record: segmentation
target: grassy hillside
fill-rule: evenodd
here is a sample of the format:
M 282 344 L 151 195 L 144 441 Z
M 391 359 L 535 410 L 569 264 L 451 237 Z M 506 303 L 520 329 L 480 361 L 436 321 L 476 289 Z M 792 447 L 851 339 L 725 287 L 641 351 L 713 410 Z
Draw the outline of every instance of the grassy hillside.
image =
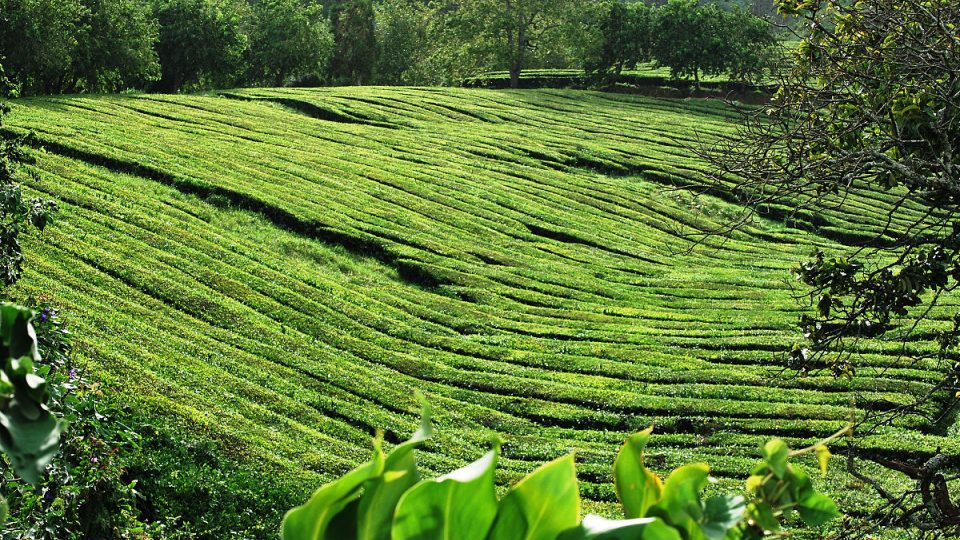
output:
M 44 149 L 35 152 L 37 177 L 26 185 L 61 202 L 60 222 L 28 247 L 29 269 L 19 287 L 24 294 L 47 292 L 70 314 L 83 357 L 114 392 L 161 429 L 189 429 L 250 463 L 273 463 L 311 488 L 367 458 L 370 435 L 379 427 L 393 443 L 416 427 L 419 389 L 437 406 L 439 435 L 428 448 L 426 468 L 444 472 L 481 455 L 494 431 L 504 436 L 503 484 L 546 460 L 576 449 L 586 493 L 601 509 L 613 499 L 608 472 L 618 444 L 629 432 L 657 422 L 653 467 L 661 471 L 692 460 L 708 460 L 719 478 L 742 477 L 765 439 L 779 435 L 796 445 L 829 434 L 850 419 L 852 403 L 878 410 L 904 403 L 936 379 L 932 363 L 904 367 L 894 360 L 900 344 L 875 340 L 858 344 L 866 369 L 850 380 L 829 377 L 777 378 L 771 359 L 796 341 L 795 322 L 801 310 L 787 283 L 790 268 L 817 246 L 831 251 L 881 230 L 885 223 L 872 211 L 886 204 L 882 195 L 860 193 L 853 202 L 860 214 L 800 212 L 800 224 L 819 227 L 814 234 L 771 219 L 694 249 L 682 236 L 694 226 L 721 223 L 737 210 L 719 197 L 697 197 L 670 186 L 696 182 L 701 165 L 685 146 L 730 132 L 731 113 L 718 102 L 661 100 L 583 92 L 348 88 L 327 90 L 246 90 L 218 96 L 61 97 L 17 101 L 9 124 L 17 131 L 33 130 Z M 879 453 L 924 453 L 958 444 L 922 419 L 905 419 L 859 442 Z M 828 479 L 829 491 L 855 513 L 870 507 L 870 495 L 838 471 Z

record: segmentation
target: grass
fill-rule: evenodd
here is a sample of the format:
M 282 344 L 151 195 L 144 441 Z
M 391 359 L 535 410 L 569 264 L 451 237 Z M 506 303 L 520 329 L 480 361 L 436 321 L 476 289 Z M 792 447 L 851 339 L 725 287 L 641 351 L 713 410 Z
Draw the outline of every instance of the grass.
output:
M 691 460 L 707 460 L 725 487 L 739 484 L 766 438 L 780 435 L 796 446 L 829 434 L 849 420 L 852 407 L 890 408 L 929 388 L 938 375 L 932 363 L 902 364 L 896 340 L 870 340 L 857 344 L 865 368 L 852 380 L 828 377 L 778 378 L 771 360 L 798 340 L 794 324 L 802 310 L 788 285 L 789 269 L 816 247 L 840 253 L 851 238 L 866 238 L 882 230 L 887 195 L 859 191 L 850 199 L 854 211 L 801 212 L 800 229 L 769 218 L 691 250 L 685 235 L 695 227 L 721 224 L 739 209 L 721 197 L 695 196 L 674 186 L 697 183 L 704 166 L 688 148 L 700 137 L 721 137 L 731 132 L 733 114 L 719 102 L 665 100 L 588 92 L 391 88 L 245 90 L 206 96 L 146 96 L 55 97 L 17 101 L 9 124 L 17 131 L 32 130 L 41 144 L 28 188 L 59 200 L 59 223 L 27 245 L 29 265 L 20 293 L 47 293 L 70 314 L 82 357 L 117 397 L 161 430 L 178 430 L 210 442 L 235 461 L 277 471 L 307 491 L 367 458 L 372 433 L 383 428 L 388 442 L 399 442 L 417 426 L 419 390 L 437 406 L 438 435 L 425 452 L 424 468 L 443 473 L 481 455 L 495 431 L 505 438 L 500 483 L 507 484 L 543 461 L 575 449 L 591 510 L 611 511 L 610 466 L 618 445 L 629 432 L 657 423 L 653 467 L 661 472 Z M 879 454 L 914 455 L 959 448 L 956 440 L 924 420 L 906 419 L 858 442 Z M 837 468 L 823 483 L 849 513 L 865 513 L 877 501 Z M 941 309 L 923 329 L 941 328 L 947 312 Z M 903 479 L 885 472 L 885 481 L 894 485 Z

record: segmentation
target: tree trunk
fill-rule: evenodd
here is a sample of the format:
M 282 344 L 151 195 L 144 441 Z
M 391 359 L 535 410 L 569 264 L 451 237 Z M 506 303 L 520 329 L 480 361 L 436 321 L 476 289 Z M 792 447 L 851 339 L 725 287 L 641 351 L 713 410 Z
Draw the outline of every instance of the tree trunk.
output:
M 520 76 L 525 62 L 526 42 L 526 36 L 522 23 L 518 29 L 517 34 L 516 49 L 513 63 L 510 68 L 510 86 L 514 89 L 519 88 L 520 80 Z
M 519 88 L 520 78 L 522 68 L 515 64 L 509 69 L 510 75 L 510 86 L 513 90 Z

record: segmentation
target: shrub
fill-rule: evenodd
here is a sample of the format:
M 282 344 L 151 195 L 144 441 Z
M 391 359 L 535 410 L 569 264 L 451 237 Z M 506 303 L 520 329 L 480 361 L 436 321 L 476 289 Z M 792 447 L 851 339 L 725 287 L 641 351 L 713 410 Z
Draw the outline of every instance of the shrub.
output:
M 70 358 L 70 334 L 56 309 L 41 298 L 33 319 L 38 355 L 39 373 L 45 377 L 49 412 L 61 427 L 69 426 L 58 443 L 54 440 L 49 458 L 37 466 L 38 476 L 29 483 L 16 480 L 8 467 L 2 467 L 12 520 L 3 526 L 3 537 L 66 540 L 88 538 L 126 538 L 147 533 L 148 529 L 138 518 L 136 482 L 128 478 L 125 462 L 127 449 L 138 444 L 138 437 L 133 429 L 114 420 L 113 411 L 103 405 L 98 385 L 88 381 Z
M 839 516 L 834 501 L 814 490 L 809 476 L 789 458 L 815 450 L 825 472 L 829 452 L 823 443 L 794 453 L 780 440 L 769 441 L 762 450 L 763 461 L 754 467 L 746 483 L 745 495 L 716 495 L 704 500 L 703 491 L 711 481 L 706 463 L 681 466 L 663 480 L 644 466 L 644 450 L 652 432 L 652 427 L 629 438 L 619 452 L 614 465 L 615 488 L 626 519 L 614 521 L 590 514 L 581 520 L 580 495 L 572 453 L 542 466 L 513 486 L 497 501 L 494 478 L 499 446 L 470 465 L 439 478 L 421 480 L 413 453 L 432 435 L 429 406 L 425 408 L 421 427 L 411 439 L 384 455 L 380 436 L 375 441 L 372 459 L 341 478 L 320 488 L 306 504 L 288 512 L 281 527 L 283 540 L 353 539 L 418 540 L 441 538 L 508 540 L 533 539 L 552 540 L 621 539 L 626 538 L 652 540 L 761 538 L 781 532 L 782 524 L 795 512 L 807 526 L 820 526 Z M 846 434 L 846 429 L 827 440 Z

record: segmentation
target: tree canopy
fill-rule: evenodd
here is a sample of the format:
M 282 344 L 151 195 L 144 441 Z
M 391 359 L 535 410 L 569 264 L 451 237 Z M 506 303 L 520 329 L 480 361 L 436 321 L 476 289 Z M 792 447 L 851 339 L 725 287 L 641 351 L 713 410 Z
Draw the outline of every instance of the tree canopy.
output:
M 960 316 L 954 305 L 938 307 L 944 297 L 960 285 L 960 34 L 960 11 L 953 0 L 873 0 L 851 3 L 840 0 L 777 0 L 781 13 L 801 19 L 804 33 L 772 104 L 759 110 L 747 112 L 739 136 L 725 141 L 706 153 L 718 170 L 713 180 L 726 187 L 732 181 L 743 202 L 758 210 L 776 206 L 815 212 L 823 207 L 844 208 L 852 191 L 884 191 L 897 195 L 896 205 L 878 209 L 887 225 L 874 237 L 854 240 L 849 251 L 831 254 L 819 251 L 795 271 L 815 309 L 801 317 L 801 326 L 808 343 L 796 346 L 785 365 L 805 374 L 827 368 L 839 376 L 853 374 L 860 366 L 851 344 L 864 337 L 886 334 L 903 342 L 903 362 L 910 365 L 924 354 L 912 344 L 924 341 L 935 343 L 943 379 L 914 403 L 871 414 L 862 422 L 862 431 L 878 428 L 900 415 L 921 415 L 936 423 L 956 407 L 960 378 L 957 348 L 960 343 Z M 930 530 L 960 525 L 960 511 L 949 499 L 942 470 L 959 465 L 956 457 L 941 456 L 924 463 L 889 464 L 918 481 L 914 491 L 892 494 L 862 474 L 864 481 L 880 489 L 896 519 Z

